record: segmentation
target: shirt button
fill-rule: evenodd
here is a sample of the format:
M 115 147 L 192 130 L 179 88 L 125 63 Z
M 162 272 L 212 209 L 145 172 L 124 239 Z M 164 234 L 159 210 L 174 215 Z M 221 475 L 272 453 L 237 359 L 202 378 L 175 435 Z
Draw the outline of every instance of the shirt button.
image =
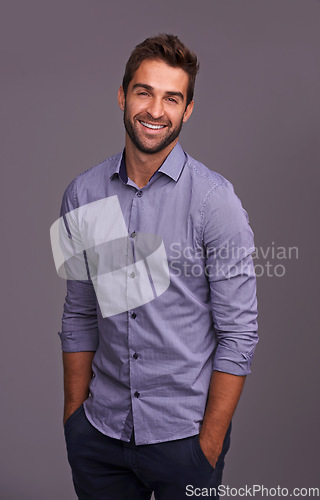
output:
M 135 277 L 135 273 L 133 272 L 131 272 L 130 277 L 133 278 Z
M 137 316 L 135 312 L 134 311 L 131 315 L 131 316 L 134 320 Z
M 134 231 L 133 231 L 130 236 L 132 237 L 130 238 L 134 238 L 136 236 L 136 232 Z
M 142 191 L 138 191 L 137 194 L 138 197 L 141 197 L 142 195 Z
M 139 355 L 136 353 L 134 353 L 133 356 L 134 359 L 138 359 Z
M 139 398 L 140 394 L 137 390 L 134 394 L 135 397 L 138 398 Z

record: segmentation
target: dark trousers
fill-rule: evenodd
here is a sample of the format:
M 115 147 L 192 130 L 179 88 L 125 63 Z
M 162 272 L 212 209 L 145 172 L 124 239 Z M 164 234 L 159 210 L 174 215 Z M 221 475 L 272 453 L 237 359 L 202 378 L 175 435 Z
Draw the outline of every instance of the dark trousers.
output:
M 134 445 L 134 435 L 129 443 L 105 436 L 92 426 L 85 415 L 82 405 L 67 421 L 65 427 L 65 435 L 69 462 L 71 466 L 74 485 L 79 500 L 149 500 L 153 491 L 156 500 L 177 500 L 205 496 L 203 489 L 207 488 L 210 493 L 210 498 L 218 499 L 218 487 L 221 483 L 224 464 L 224 457 L 229 448 L 231 425 L 228 430 L 224 442 L 223 449 L 215 468 L 210 465 L 199 444 L 199 435 L 162 443 L 145 445 Z

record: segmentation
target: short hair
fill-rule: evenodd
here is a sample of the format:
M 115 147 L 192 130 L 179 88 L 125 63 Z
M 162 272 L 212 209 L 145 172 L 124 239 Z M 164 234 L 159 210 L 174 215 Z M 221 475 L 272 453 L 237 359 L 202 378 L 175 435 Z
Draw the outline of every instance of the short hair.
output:
M 189 83 L 187 93 L 187 105 L 191 102 L 193 98 L 196 76 L 199 70 L 199 65 L 196 54 L 192 52 L 175 36 L 171 34 L 160 34 L 156 36 L 148 38 L 136 46 L 129 58 L 126 64 L 125 72 L 123 78 L 122 85 L 125 95 L 126 95 L 129 84 L 138 68 L 144 60 L 161 60 L 173 67 L 178 67 L 184 70 L 189 75 Z

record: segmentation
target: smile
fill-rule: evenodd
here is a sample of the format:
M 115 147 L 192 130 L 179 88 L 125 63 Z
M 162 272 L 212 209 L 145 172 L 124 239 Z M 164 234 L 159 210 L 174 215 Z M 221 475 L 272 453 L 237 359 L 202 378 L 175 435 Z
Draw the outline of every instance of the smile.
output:
M 158 130 L 163 128 L 167 125 L 155 125 L 142 121 L 140 121 L 141 124 L 147 128 L 153 129 L 154 130 Z

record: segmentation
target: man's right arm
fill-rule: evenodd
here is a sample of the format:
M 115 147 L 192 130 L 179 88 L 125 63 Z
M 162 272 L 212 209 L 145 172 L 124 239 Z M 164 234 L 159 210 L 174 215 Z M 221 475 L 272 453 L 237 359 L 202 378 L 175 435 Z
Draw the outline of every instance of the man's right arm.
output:
M 89 385 L 93 376 L 92 365 L 93 359 L 99 343 L 98 334 L 96 303 L 96 295 L 92 284 L 78 281 L 67 280 L 67 294 L 64 306 L 62 321 L 62 330 L 59 334 L 62 342 L 64 376 L 64 412 L 63 421 L 64 425 L 69 416 L 82 405 L 89 395 Z
M 89 396 L 89 384 L 92 378 L 92 362 L 95 352 L 85 351 L 83 352 L 63 352 L 64 384 L 64 409 L 63 424 L 65 424 L 66 420 L 70 417 L 72 413 L 78 409 Z
M 89 395 L 89 385 L 92 378 L 92 361 L 99 344 L 96 303 L 96 296 L 92 282 L 87 280 L 78 279 L 67 279 L 67 295 L 65 300 L 62 321 L 62 329 L 59 333 L 61 340 L 63 355 L 64 381 L 64 413 L 63 420 L 64 424 L 69 416 L 80 407 Z M 60 217 L 69 216 L 68 222 L 72 222 L 75 209 L 79 207 L 76 185 L 76 178 L 65 191 L 62 202 Z M 78 247 L 81 236 L 77 230 L 76 220 L 72 228 L 66 228 L 71 240 L 75 239 L 75 243 Z M 80 270 L 76 265 L 75 269 Z

